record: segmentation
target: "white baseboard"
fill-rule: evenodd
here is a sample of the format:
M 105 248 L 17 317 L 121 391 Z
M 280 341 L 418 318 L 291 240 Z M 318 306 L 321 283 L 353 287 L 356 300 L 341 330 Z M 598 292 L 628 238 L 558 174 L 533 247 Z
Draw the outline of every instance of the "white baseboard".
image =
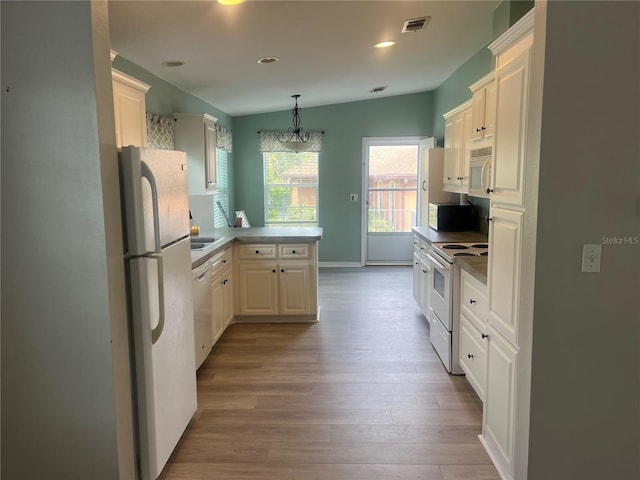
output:
M 318 267 L 321 268 L 359 268 L 363 266 L 358 262 L 318 262 Z

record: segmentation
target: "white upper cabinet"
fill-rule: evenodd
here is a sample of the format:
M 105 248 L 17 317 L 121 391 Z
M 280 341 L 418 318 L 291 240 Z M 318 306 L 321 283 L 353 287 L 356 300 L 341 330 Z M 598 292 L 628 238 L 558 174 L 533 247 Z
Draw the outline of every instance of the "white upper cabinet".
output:
M 470 147 L 470 129 L 472 113 L 471 102 L 470 100 L 443 115 L 445 120 L 444 159 L 443 180 L 444 186 L 443 190 L 450 192 L 467 193 L 468 189 L 469 173 Z
M 470 135 L 471 139 L 474 143 L 478 143 L 483 140 L 488 140 L 493 137 L 495 130 L 496 104 L 496 88 L 494 78 L 496 73 L 492 72 L 469 87 L 472 92 L 472 118 L 470 128 Z
M 533 34 L 530 30 L 512 46 L 496 41 L 490 47 L 497 56 L 497 65 L 495 78 L 496 96 L 496 122 L 494 140 L 494 162 L 492 170 L 492 202 L 517 206 L 523 206 L 524 182 L 524 160 L 526 145 L 526 139 L 530 61 L 530 50 L 533 43 Z
M 149 90 L 150 86 L 112 68 L 112 80 L 116 141 L 117 148 L 130 145 L 142 147 L 146 146 L 147 133 L 146 130 L 146 92 Z
M 175 113 L 174 118 L 176 122 L 175 137 L 175 148 L 186 152 L 187 156 L 188 180 L 188 190 L 190 195 L 215 193 L 217 186 L 216 149 L 216 125 L 217 119 L 209 115 L 201 113 Z

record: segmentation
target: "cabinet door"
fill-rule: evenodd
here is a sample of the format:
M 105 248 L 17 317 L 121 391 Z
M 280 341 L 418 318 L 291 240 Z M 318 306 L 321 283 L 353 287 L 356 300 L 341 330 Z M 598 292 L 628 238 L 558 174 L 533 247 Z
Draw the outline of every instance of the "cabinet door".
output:
M 493 191 L 492 201 L 514 205 L 522 205 L 523 199 L 524 166 L 526 123 L 528 99 L 529 57 L 529 48 L 496 71 L 496 93 L 497 97 L 494 158 L 492 187 Z
M 460 163 L 459 180 L 459 184 L 463 186 L 462 192 L 465 193 L 468 191 L 470 163 L 471 145 L 471 135 L 472 115 L 473 113 L 471 108 L 469 108 L 462 113 L 462 131 Z
M 485 118 L 485 98 L 486 90 L 483 88 L 473 93 L 472 100 L 472 118 L 470 131 L 471 139 L 474 141 L 483 139 L 484 133 L 483 129 Z
M 422 296 L 422 275 L 420 263 L 420 258 L 418 254 L 414 252 L 413 257 L 413 296 L 415 300 L 422 310 L 423 307 Z
M 430 282 L 431 268 L 428 261 L 425 257 L 420 257 L 420 271 L 422 278 L 420 288 L 420 297 L 422 302 L 421 305 L 423 315 L 428 319 L 429 313 L 429 309 L 430 305 L 429 300 L 428 290 Z
M 462 146 L 464 127 L 464 115 L 460 114 L 456 114 L 449 118 L 445 122 L 445 148 L 444 159 L 443 178 L 444 188 L 451 191 L 457 191 L 459 183 L 461 158 L 462 152 Z
M 496 84 L 494 80 L 484 88 L 485 94 L 484 127 L 484 139 L 493 137 L 495 131 L 496 111 Z
M 278 282 L 277 267 L 276 263 L 266 262 L 253 264 L 241 263 L 238 270 L 239 274 L 239 314 L 244 315 L 274 315 L 278 313 Z
M 461 327 L 460 334 L 459 361 L 462 368 L 465 371 L 467 379 L 478 395 L 480 399 L 484 401 L 485 395 L 487 365 L 486 344 L 486 336 L 484 339 L 481 333 L 462 312 L 460 315 L 460 323 Z
M 224 328 L 224 281 L 223 275 L 218 275 L 213 278 L 211 285 L 212 333 L 212 340 L 214 344 L 219 338 L 223 332 Z
M 513 466 L 515 402 L 515 383 L 517 364 L 517 350 L 507 342 L 497 333 L 490 328 L 487 356 L 487 379 L 485 395 L 483 422 L 483 435 L 487 446 L 502 471 L 513 473 Z
M 113 80 L 113 91 L 114 111 L 116 127 L 116 142 L 117 148 L 130 145 L 142 147 L 146 146 L 146 116 L 145 93 L 130 86 Z
M 489 242 L 491 254 L 488 261 L 488 285 L 489 307 L 488 322 L 501 333 L 504 337 L 517 346 L 519 295 L 523 213 L 494 207 L 491 209 L 490 218 Z
M 282 262 L 279 269 L 280 313 L 285 315 L 294 314 L 308 314 L 313 313 L 310 309 L 310 293 L 311 288 L 310 267 L 308 263 L 298 263 Z
M 210 190 L 216 190 L 217 186 L 217 175 L 216 152 L 216 144 L 217 140 L 216 123 L 205 119 L 204 123 L 205 161 L 205 189 Z
M 223 330 L 230 324 L 234 317 L 233 287 L 233 276 L 231 268 L 227 268 L 223 274 L 223 316 L 222 314 L 223 322 Z

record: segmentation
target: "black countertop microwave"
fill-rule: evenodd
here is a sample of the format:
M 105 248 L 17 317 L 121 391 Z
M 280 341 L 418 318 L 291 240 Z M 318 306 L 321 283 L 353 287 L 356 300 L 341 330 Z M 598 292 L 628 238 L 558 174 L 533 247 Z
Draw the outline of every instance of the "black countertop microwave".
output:
M 472 225 L 473 205 L 447 204 L 439 204 L 429 203 L 429 227 L 435 230 L 447 232 L 471 230 Z

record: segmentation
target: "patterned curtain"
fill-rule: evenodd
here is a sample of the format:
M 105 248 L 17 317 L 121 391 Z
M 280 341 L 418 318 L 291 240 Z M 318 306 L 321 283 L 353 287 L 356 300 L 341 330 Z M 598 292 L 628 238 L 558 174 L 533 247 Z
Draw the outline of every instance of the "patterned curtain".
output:
M 288 131 L 260 131 L 260 152 L 278 152 L 289 151 L 280 142 L 278 138 L 281 136 L 285 138 L 289 138 L 290 132 Z M 320 152 L 322 145 L 322 131 L 309 131 L 309 141 L 312 147 L 305 151 L 316 152 Z
M 175 123 L 173 117 L 158 115 L 160 114 L 146 113 L 147 139 L 147 147 L 151 148 L 171 150 L 175 150 Z
M 222 126 L 218 125 L 216 126 L 217 134 L 216 147 L 220 149 L 226 150 L 228 152 L 232 152 L 232 131 Z

